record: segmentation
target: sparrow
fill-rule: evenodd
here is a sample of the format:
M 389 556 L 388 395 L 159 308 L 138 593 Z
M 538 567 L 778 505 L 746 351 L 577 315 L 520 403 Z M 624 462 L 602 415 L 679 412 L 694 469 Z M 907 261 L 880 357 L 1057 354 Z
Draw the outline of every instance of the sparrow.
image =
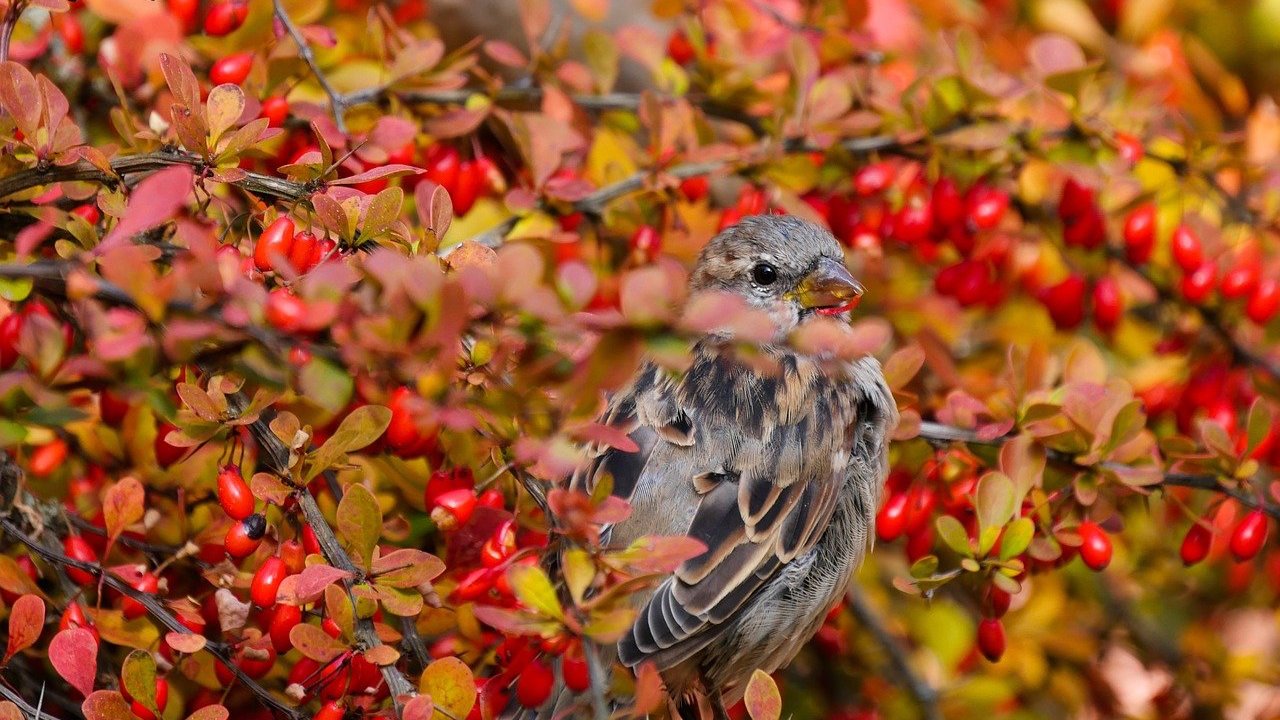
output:
M 733 339 L 714 332 L 695 340 L 688 369 L 676 374 L 649 361 L 609 401 L 601 420 L 628 435 L 637 450 L 595 445 L 569 487 L 590 493 L 605 477 L 612 478 L 612 493 L 631 504 L 631 514 L 601 531 L 605 547 L 623 547 L 645 536 L 685 536 L 697 539 L 708 549 L 680 565 L 650 593 L 636 593 L 636 622 L 614 649 L 617 659 L 633 670 L 648 661 L 660 671 L 676 716 L 699 719 L 705 701 L 714 717 L 727 719 L 726 707 L 739 700 L 754 669 L 771 673 L 791 660 L 817 631 L 872 545 L 877 511 L 888 469 L 887 442 L 897 422 L 897 408 L 877 360 L 870 356 L 836 366 L 787 347 L 787 335 L 823 315 L 847 319 L 864 288 L 846 269 L 840 243 L 825 229 L 789 215 L 755 215 L 725 229 L 705 245 L 690 275 L 689 305 L 705 293 L 729 293 L 769 318 L 774 340 L 759 346 L 752 363 L 745 363 Z M 566 717 L 583 702 L 562 689 L 535 717 Z
M 631 503 L 631 515 L 604 530 L 609 547 L 624 547 L 642 536 L 688 535 L 706 545 L 706 551 L 682 563 L 650 593 L 637 595 L 638 618 L 616 647 L 617 659 L 633 670 L 647 661 L 659 670 L 678 714 L 699 718 L 698 699 L 705 700 L 716 717 L 726 717 L 724 708 L 740 699 L 754 669 L 772 672 L 787 664 L 820 627 L 872 545 L 874 520 L 887 472 L 887 442 L 899 418 L 894 400 L 875 357 L 833 364 L 799 353 L 784 342 L 789 333 L 821 316 L 845 317 L 865 291 L 845 267 L 842 247 L 826 229 L 792 216 L 749 216 L 718 234 L 702 250 L 690 277 L 690 303 L 703 293 L 731 293 L 771 319 L 776 340 L 762 344 L 755 362 L 745 363 L 729 338 L 713 333 L 694 341 L 689 368 L 677 374 L 649 362 L 609 401 L 602 421 L 627 433 L 638 450 L 599 447 L 570 485 L 589 492 L 604 476 L 612 477 L 612 493 Z

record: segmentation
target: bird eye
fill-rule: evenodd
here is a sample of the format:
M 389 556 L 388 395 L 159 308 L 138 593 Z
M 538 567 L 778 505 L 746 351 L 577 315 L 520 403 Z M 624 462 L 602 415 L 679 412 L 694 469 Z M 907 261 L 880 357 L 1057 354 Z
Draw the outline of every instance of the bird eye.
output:
M 758 284 L 764 286 L 773 284 L 777 279 L 777 272 L 774 267 L 766 263 L 759 263 L 753 267 L 752 272 L 753 280 Z

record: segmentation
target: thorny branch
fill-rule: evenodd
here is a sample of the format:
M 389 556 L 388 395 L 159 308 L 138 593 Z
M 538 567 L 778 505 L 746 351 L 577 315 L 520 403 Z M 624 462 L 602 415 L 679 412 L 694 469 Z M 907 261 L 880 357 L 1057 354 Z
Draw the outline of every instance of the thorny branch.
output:
M 12 518 L 7 507 L 0 517 L 0 530 L 25 546 L 32 552 L 60 568 L 78 569 L 100 577 L 106 586 L 140 603 L 150 615 L 169 631 L 184 634 L 195 634 L 185 625 L 154 595 L 137 590 L 125 580 L 95 563 L 84 562 L 70 557 L 63 553 L 58 539 L 54 535 L 54 525 L 60 513 L 24 491 L 19 502 L 29 507 L 43 509 L 42 515 L 48 519 L 41 533 L 35 537 L 25 528 Z M 305 713 L 285 704 L 250 677 L 233 661 L 231 648 L 223 643 L 208 642 L 204 648 L 266 706 L 289 720 L 305 720 Z M 16 469 L 8 455 L 0 454 L 0 464 Z

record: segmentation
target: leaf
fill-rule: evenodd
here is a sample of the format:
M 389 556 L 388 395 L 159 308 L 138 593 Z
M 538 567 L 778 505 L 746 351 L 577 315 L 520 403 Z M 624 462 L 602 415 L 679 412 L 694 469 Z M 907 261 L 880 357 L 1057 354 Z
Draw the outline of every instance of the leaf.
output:
M 326 588 L 335 583 L 353 577 L 351 573 L 328 565 L 312 565 L 307 567 L 299 574 L 295 587 L 295 592 L 299 600 L 303 603 L 312 602 L 320 596 Z
M 363 655 L 364 659 L 378 666 L 387 666 L 392 665 L 398 661 L 400 657 L 400 653 L 389 645 L 381 644 L 364 651 Z
M 40 590 L 36 584 L 18 565 L 14 558 L 5 554 L 0 554 L 0 588 L 11 593 L 20 595 L 31 594 L 40 594 Z
M 979 526 L 984 530 L 991 528 L 1001 528 L 1014 514 L 1016 500 L 1012 481 L 1001 472 L 989 472 L 979 480 L 975 498 L 975 509 L 978 516 Z
M 127 476 L 107 489 L 103 501 L 103 511 L 109 537 L 114 540 L 128 527 L 142 520 L 144 513 L 145 492 L 139 480 L 132 476 Z
M 316 625 L 303 623 L 295 626 L 290 632 L 289 637 L 293 645 L 304 656 L 321 663 L 326 663 L 348 651 L 347 646 L 338 640 L 329 636 L 323 629 Z
M 82 704 L 81 710 L 87 720 L 137 720 L 133 714 L 130 705 L 118 691 L 99 690 L 90 694 Z
M 745 707 L 750 717 L 754 720 L 778 720 L 781 715 L 781 697 L 776 684 L 772 678 L 762 670 L 757 669 L 752 672 L 751 677 L 747 685 L 743 699 Z
M 1035 525 L 1030 517 L 1021 517 L 1016 519 L 1006 527 L 1002 536 L 1000 550 L 1000 560 L 1007 560 L 1016 557 L 1024 552 L 1030 544 L 1035 532 Z
M 100 254 L 138 234 L 173 218 L 186 201 L 192 190 L 193 171 L 189 166 L 177 165 L 161 170 L 145 178 L 131 191 L 125 214 L 93 252 Z
M 252 494 L 257 498 L 279 506 L 285 505 L 292 494 L 292 489 L 285 484 L 278 475 L 268 472 L 258 472 L 251 477 L 249 484 Z
M 45 603 L 40 597 L 26 593 L 15 600 L 10 610 L 9 623 L 9 633 L 5 655 L 0 662 L 0 666 L 6 665 L 13 656 L 34 644 L 39 638 L 44 626 L 45 618 Z
M 336 413 L 348 406 L 354 387 L 354 380 L 350 374 L 336 364 L 320 358 L 313 358 L 303 366 L 299 374 L 298 383 L 302 394 L 327 411 Z
M 386 407 L 374 405 L 365 405 L 358 408 L 344 418 L 336 431 L 322 446 L 312 453 L 311 464 L 304 479 L 308 482 L 333 465 L 348 452 L 361 449 L 376 441 L 384 432 L 390 423 L 391 411 Z
M 475 703 L 477 695 L 473 673 L 468 665 L 456 657 L 444 657 L 430 663 L 423 671 L 418 682 L 419 692 L 430 695 L 436 705 L 454 717 L 460 718 L 468 716 Z
M 208 393 L 193 384 L 183 382 L 177 384 L 175 389 L 186 406 L 200 419 L 211 422 L 219 422 L 222 418 L 222 414 L 216 406 Z
M 424 551 L 411 548 L 399 548 L 374 560 L 371 565 L 370 574 L 376 578 L 378 584 L 399 588 L 415 588 L 425 582 L 429 582 L 443 573 L 446 568 L 445 563 L 439 558 Z
M 25 720 L 25 717 L 17 705 L 9 701 L 0 701 L 0 720 Z
M 393 163 L 392 164 L 382 165 L 351 176 L 330 181 L 328 184 L 332 186 L 352 186 L 373 180 L 393 178 L 420 174 L 426 171 L 413 166 Z
M 626 568 L 634 574 L 661 573 L 670 572 L 686 560 L 699 556 L 707 551 L 707 546 L 697 539 L 686 536 L 646 536 L 636 540 L 625 550 L 615 556 L 617 560 L 625 564 Z
M 452 200 L 447 190 L 434 182 L 424 180 L 418 184 L 415 190 L 415 205 L 419 220 L 423 227 L 434 233 L 437 239 L 444 238 L 452 222 L 453 216 Z
M 245 106 L 245 98 L 243 90 L 238 85 L 228 84 L 221 84 L 210 90 L 206 107 L 208 130 L 210 137 L 210 144 L 215 145 L 226 131 L 235 126 L 244 112 Z
M 353 484 L 347 490 L 339 504 L 336 513 L 336 523 L 339 536 L 351 552 L 357 565 L 363 568 L 370 567 L 373 550 L 381 536 L 382 530 L 382 514 L 375 497 L 367 488 L 359 484 Z
M 431 720 L 435 713 L 435 706 L 434 699 L 428 694 L 421 693 L 409 699 L 403 706 L 401 712 L 401 720 Z
M 221 704 L 206 706 L 192 713 L 186 720 L 226 720 L 229 716 L 229 711 Z
M 389 187 L 378 193 L 369 204 L 361 224 L 361 238 L 368 238 L 376 237 L 384 232 L 400 215 L 403 203 L 403 190 L 398 187 Z
M 173 649 L 178 652 L 186 654 L 193 654 L 198 652 L 203 649 L 207 644 L 207 638 L 200 634 L 194 633 L 169 632 L 165 636 L 165 642 Z
M 155 660 L 149 652 L 134 649 L 126 658 L 123 664 L 120 678 L 124 689 L 134 700 L 139 702 L 158 716 L 160 711 L 156 706 L 156 680 L 157 672 Z
M 507 571 L 508 581 L 516 598 L 526 607 L 543 615 L 560 620 L 564 619 L 564 613 L 550 579 L 541 568 L 534 566 L 514 565 Z
M 49 646 L 49 660 L 59 675 L 86 698 L 92 693 L 97 670 L 98 645 L 92 632 L 85 628 L 73 627 L 59 632 L 52 639 Z
M 596 569 L 595 564 L 588 552 L 581 548 L 572 547 L 564 553 L 562 560 L 562 569 L 564 578 L 575 604 L 581 605 L 587 590 L 593 582 L 596 576 Z
M 591 639 L 603 644 L 614 644 L 624 636 L 634 624 L 637 611 L 633 607 L 626 606 L 614 608 L 606 611 L 594 610 L 583 625 L 583 633 Z
M 548 635 L 562 630 L 559 622 L 542 619 L 526 612 L 517 611 L 486 605 L 476 605 L 473 610 L 476 619 L 504 633 L 518 635 Z
M 925 360 L 925 353 L 922 347 L 916 344 L 912 344 L 904 347 L 893 353 L 884 363 L 883 372 L 886 381 L 891 389 L 898 390 L 905 386 L 919 371 Z
M 952 515 L 943 514 L 938 517 L 935 524 L 939 536 L 948 547 L 963 557 L 972 556 L 973 550 L 968 535 L 960 521 Z

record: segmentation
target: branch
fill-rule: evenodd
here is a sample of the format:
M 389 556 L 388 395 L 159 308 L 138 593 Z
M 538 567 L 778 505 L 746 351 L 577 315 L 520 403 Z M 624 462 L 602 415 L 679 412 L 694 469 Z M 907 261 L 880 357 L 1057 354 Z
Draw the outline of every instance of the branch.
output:
M 63 553 L 50 525 L 46 525 L 38 539 L 31 536 L 6 514 L 0 517 L 0 529 L 43 559 L 61 568 L 75 568 L 102 578 L 103 584 L 141 604 L 153 618 L 170 631 L 185 634 L 195 633 L 175 617 L 156 596 L 137 590 L 125 580 L 95 563 L 90 563 L 71 558 Z M 233 660 L 231 651 L 225 644 L 209 642 L 204 648 L 229 670 L 268 708 L 290 720 L 305 720 L 306 714 L 282 702 L 245 673 Z M 59 516 L 57 509 L 23 491 L 22 504 L 47 509 L 45 516 L 53 518 Z M 11 459 L 6 455 L 0 455 L 0 463 L 17 470 Z
M 344 114 L 347 103 L 346 97 L 333 87 L 325 74 L 320 68 L 313 52 L 309 44 L 282 4 L 282 0 L 274 0 L 274 15 L 292 38 L 298 47 L 299 56 L 306 62 L 318 82 L 330 100 L 331 110 L 337 129 L 345 135 L 346 129 Z
M 0 695 L 17 706 L 24 716 L 38 720 L 62 720 L 42 711 L 37 712 L 37 708 L 30 705 L 16 692 L 10 689 L 7 685 L 0 683 Z M 44 693 L 44 688 L 42 685 L 41 690 L 42 697 Z
M 295 493 L 306 522 L 314 532 L 323 556 L 330 565 L 351 574 L 354 578 L 344 580 L 342 584 L 354 607 L 355 599 L 352 593 L 355 578 L 360 577 L 361 572 L 341 546 L 333 530 L 307 487 L 296 488 Z M 287 482 L 293 483 L 288 464 L 289 450 L 272 431 L 269 425 L 274 414 L 268 410 L 263 412 L 258 419 L 248 426 L 260 449 L 260 461 L 272 472 Z M 394 663 L 380 668 L 394 706 L 399 710 L 399 697 L 416 695 L 416 686 L 409 681 Z M 362 651 L 382 645 L 371 618 L 356 618 L 354 624 L 355 635 Z M 240 413 L 247 407 L 249 400 L 238 392 L 228 396 L 228 405 L 233 413 Z M 336 487 L 336 480 L 331 470 L 325 470 L 325 475 L 331 486 Z
M 1260 510 L 1280 522 L 1280 505 L 1269 503 L 1237 488 L 1226 485 L 1215 475 L 1174 472 L 1166 472 L 1158 486 L 1171 487 L 1185 487 L 1212 491 L 1227 495 L 1247 507 Z M 980 438 L 972 431 L 931 421 L 923 421 L 917 438 L 936 444 L 971 444 L 998 447 L 1013 439 L 1016 435 L 1005 435 L 990 439 Z M 1094 471 L 1100 469 L 1125 469 L 1124 465 L 1117 463 L 1104 463 L 1094 466 L 1080 464 L 1069 454 L 1046 448 L 1048 460 L 1084 471 Z
M 0 24 L 0 62 L 6 62 L 9 58 L 11 38 L 18 20 L 25 9 L 27 4 L 27 0 L 13 0 L 6 9 L 3 20 Z
M 76 181 L 94 182 L 105 185 L 113 185 L 127 175 L 153 172 L 174 165 L 188 165 L 200 171 L 207 169 L 204 159 L 183 150 L 161 150 L 156 152 L 120 156 L 110 159 L 111 175 L 84 160 L 67 166 L 44 165 L 20 171 L 0 179 L 0 199 L 29 189 L 59 182 Z M 251 193 L 291 201 L 298 201 L 310 194 L 306 185 L 281 178 L 250 172 L 244 178 L 231 183 Z
M 877 642 L 885 651 L 894 674 L 898 675 L 904 687 L 916 702 L 926 720 L 942 720 L 943 716 L 938 705 L 938 691 L 914 671 L 907 652 L 899 638 L 895 636 L 886 628 L 877 614 L 868 604 L 855 584 L 852 584 L 846 594 L 846 600 L 855 617 L 871 634 Z

